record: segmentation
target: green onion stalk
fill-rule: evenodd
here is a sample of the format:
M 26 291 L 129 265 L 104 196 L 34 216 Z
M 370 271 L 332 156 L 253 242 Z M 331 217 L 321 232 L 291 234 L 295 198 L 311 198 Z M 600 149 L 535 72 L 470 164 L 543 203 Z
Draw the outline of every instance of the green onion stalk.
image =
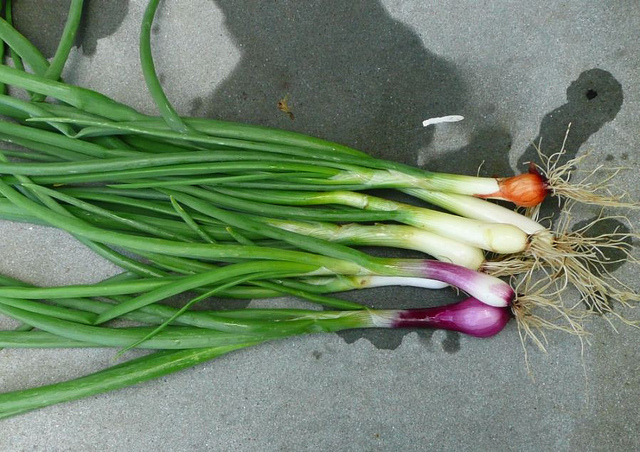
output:
M 295 232 L 352 245 L 364 245 L 393 246 L 420 250 L 441 260 L 458 264 L 475 270 L 482 264 L 483 256 L 479 249 L 467 246 L 412 227 L 396 225 L 365 225 L 355 224 L 339 226 L 328 223 L 311 223 L 288 221 L 280 221 L 271 219 L 270 222 L 283 229 L 288 229 Z M 163 238 L 193 241 L 198 239 L 198 235 L 183 223 L 152 217 L 145 217 L 141 215 L 128 215 L 119 213 L 117 219 L 113 220 L 114 214 L 107 213 L 112 221 L 104 218 L 104 213 L 96 209 L 97 215 L 88 215 L 86 210 L 70 210 L 75 215 L 104 228 L 132 232 L 137 231 L 152 232 Z M 0 216 L 6 219 L 44 224 L 48 223 L 32 215 L 27 214 L 5 199 L 0 205 Z M 226 243 L 233 237 L 230 226 L 214 225 L 205 225 L 202 231 L 209 236 L 215 236 L 215 242 Z M 357 287 L 368 287 L 380 285 L 385 277 L 359 277 Z M 255 240 L 264 236 L 243 230 L 243 235 Z M 142 252 L 142 255 L 152 260 L 157 259 L 158 255 L 150 256 Z M 350 284 L 341 290 L 346 290 L 356 287 Z M 203 264 L 199 263 L 195 271 L 202 269 Z M 164 227 L 158 228 L 152 224 L 160 224 Z M 86 209 L 88 204 L 82 204 Z
M 602 249 L 608 248 L 620 250 L 630 256 L 631 248 L 628 241 L 632 234 L 616 232 L 589 238 L 581 230 L 573 234 L 568 232 L 566 222 L 559 232 L 554 234 L 536 222 L 502 207 L 477 198 L 462 195 L 413 189 L 411 193 L 453 212 L 474 212 L 464 218 L 356 192 L 337 191 L 333 192 L 272 191 L 214 187 L 208 190 L 192 187 L 183 187 L 172 191 L 179 191 L 230 207 L 255 214 L 259 214 L 271 210 L 277 215 L 285 211 L 278 208 L 268 208 L 260 201 L 266 201 L 275 205 L 312 206 L 328 204 L 341 205 L 367 210 L 391 213 L 395 221 L 418 227 L 462 243 L 500 254 L 518 254 L 518 256 L 507 256 L 504 262 L 487 262 L 482 268 L 496 274 L 510 275 L 522 272 L 527 273 L 546 267 L 579 290 L 584 299 L 599 313 L 612 311 L 608 300 L 615 300 L 625 305 L 639 300 L 637 294 L 611 277 L 603 266 Z M 306 218 L 320 220 L 325 212 L 309 209 L 305 212 Z M 189 198 L 173 194 L 177 198 L 189 203 Z M 570 209 L 563 214 L 569 216 Z M 289 215 L 295 211 L 286 210 Z
M 514 296 L 513 290 L 506 284 L 494 277 L 451 264 L 421 259 L 400 259 L 376 258 L 344 246 L 297 234 L 288 233 L 277 228 L 272 228 L 271 233 L 275 234 L 279 231 L 280 238 L 291 241 L 311 252 L 324 253 L 326 255 L 275 248 L 237 245 L 221 245 L 210 243 L 184 243 L 161 239 L 134 236 L 117 232 L 107 232 L 77 218 L 66 216 L 33 201 L 24 196 L 0 180 L 0 193 L 17 206 L 48 223 L 89 240 L 109 245 L 122 247 L 132 251 L 139 250 L 154 253 L 193 258 L 199 258 L 212 260 L 229 258 L 278 260 L 299 264 L 302 269 L 301 274 L 308 275 L 325 273 L 354 275 L 363 274 L 377 274 L 381 276 L 404 276 L 414 278 L 436 279 L 460 288 L 476 292 L 470 294 L 490 304 L 506 306 L 511 302 Z M 242 225 L 268 229 L 265 225 L 253 223 L 249 218 L 243 218 Z M 238 267 L 242 264 L 212 270 L 211 272 L 229 271 L 233 267 Z M 35 185 L 27 185 L 31 189 L 38 190 Z M 254 271 L 252 266 L 246 272 Z M 239 269 L 237 275 L 245 270 Z M 221 208 L 219 213 L 224 214 Z
M 418 309 L 398 310 L 386 310 L 366 309 L 331 311 L 271 309 L 252 309 L 237 311 L 196 311 L 192 313 L 198 322 L 197 326 L 179 326 L 165 325 L 151 337 L 145 337 L 154 330 L 154 326 L 116 327 L 97 326 L 87 320 L 93 317 L 91 313 L 69 309 L 49 309 L 48 313 L 36 312 L 34 307 L 17 299 L 0 298 L 0 312 L 38 329 L 37 331 L 4 332 L 4 346 L 20 347 L 19 338 L 24 337 L 27 342 L 22 346 L 37 347 L 35 338 L 41 339 L 48 336 L 39 333 L 46 332 L 53 336 L 108 347 L 129 347 L 133 342 L 137 348 L 164 349 L 202 348 L 233 343 L 239 334 L 242 341 L 254 336 L 261 338 L 276 337 L 300 334 L 338 331 L 350 328 L 375 328 L 419 327 L 422 320 L 425 327 L 442 327 L 478 337 L 487 337 L 499 333 L 511 316 L 508 309 L 490 306 L 473 298 L 445 306 Z
M 489 306 L 471 298 L 451 305 L 425 309 L 333 311 L 248 309 L 239 311 L 199 312 L 199 316 L 209 321 L 210 327 L 168 327 L 145 340 L 152 327 L 133 327 L 109 328 L 87 325 L 9 306 L 0 301 L 0 311 L 39 329 L 35 331 L 0 332 L 0 346 L 22 348 L 123 347 L 135 342 L 137 348 L 157 349 L 154 353 L 119 364 L 87 376 L 46 386 L 0 394 L 0 418 L 5 418 L 43 407 L 126 387 L 208 361 L 223 354 L 272 340 L 303 334 L 338 331 L 355 328 L 442 328 L 478 337 L 490 337 L 501 331 L 511 318 L 508 309 Z

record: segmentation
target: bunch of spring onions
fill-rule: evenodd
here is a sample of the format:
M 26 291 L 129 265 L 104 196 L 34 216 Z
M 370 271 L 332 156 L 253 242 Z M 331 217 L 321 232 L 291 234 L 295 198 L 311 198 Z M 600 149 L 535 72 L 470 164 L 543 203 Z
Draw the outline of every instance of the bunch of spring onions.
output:
M 235 350 L 294 335 L 362 328 L 426 327 L 447 329 L 482 338 L 499 333 L 514 315 L 525 334 L 541 345 L 533 330 L 544 326 L 581 333 L 584 315 L 612 312 L 611 299 L 626 305 L 639 299 L 633 291 L 606 274 L 599 249 L 610 247 L 630 253 L 625 234 L 612 233 L 589 239 L 579 232 L 552 231 L 529 217 L 487 200 L 496 198 L 524 207 L 536 207 L 550 194 L 608 206 L 624 205 L 618 198 L 598 195 L 596 186 L 568 184 L 568 167 L 557 167 L 550 158 L 543 171 L 534 167 L 526 174 L 509 178 L 488 178 L 436 173 L 376 158 L 347 147 L 295 133 L 236 123 L 181 117 L 172 108 L 159 83 L 151 57 L 150 32 L 158 1 L 150 0 L 142 23 L 140 44 L 141 70 L 162 117 L 151 117 L 95 92 L 59 80 L 80 20 L 82 0 L 73 0 L 58 51 L 50 62 L 11 25 L 11 2 L 6 2 L 6 20 L 0 19 L 0 37 L 8 47 L 13 67 L 0 64 L 0 84 L 26 91 L 26 96 L 0 94 L 0 140 L 20 146 L 20 151 L 0 151 L 0 218 L 49 225 L 68 231 L 85 245 L 123 269 L 120 275 L 96 284 L 41 288 L 0 276 L 0 313 L 23 323 L 17 331 L 0 331 L 0 347 L 116 347 L 122 352 L 136 347 L 158 351 L 74 381 L 0 395 L 0 418 L 48 405 L 127 386 L 185 368 Z M 431 289 L 453 286 L 470 295 L 468 299 L 446 306 L 401 310 L 379 310 L 335 297 L 335 293 L 386 285 L 405 285 Z M 269 309 L 194 311 L 191 306 L 213 296 L 232 298 L 266 298 L 286 295 L 296 296 L 331 310 Z M 393 258 L 367 254 L 359 246 L 412 249 L 432 258 Z M 593 310 L 566 305 L 558 289 L 572 284 Z M 369 189 L 398 190 L 417 200 L 410 205 L 370 194 Z M 186 292 L 192 298 L 178 309 L 160 302 Z M 109 322 L 116 319 L 133 320 L 139 327 L 115 327 Z M 502 276 L 521 277 L 517 292 Z

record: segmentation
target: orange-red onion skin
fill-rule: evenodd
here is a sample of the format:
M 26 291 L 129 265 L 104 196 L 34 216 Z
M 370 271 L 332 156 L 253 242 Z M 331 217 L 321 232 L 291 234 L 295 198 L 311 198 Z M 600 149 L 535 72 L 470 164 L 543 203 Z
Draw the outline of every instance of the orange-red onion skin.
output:
M 550 191 L 546 178 L 540 174 L 534 166 L 531 166 L 528 173 L 526 173 L 511 177 L 498 179 L 499 190 L 489 195 L 476 195 L 481 198 L 495 198 L 510 201 L 521 207 L 532 207 L 541 203 Z

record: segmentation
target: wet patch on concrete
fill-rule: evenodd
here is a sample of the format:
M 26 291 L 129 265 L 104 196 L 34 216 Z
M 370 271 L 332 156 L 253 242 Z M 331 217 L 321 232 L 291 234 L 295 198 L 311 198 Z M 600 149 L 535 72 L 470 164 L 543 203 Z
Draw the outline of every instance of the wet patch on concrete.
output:
M 567 89 L 567 102 L 545 115 L 541 124 L 538 136 L 533 143 L 518 160 L 518 168 L 524 168 L 529 161 L 539 163 L 538 151 L 535 147 L 541 144 L 540 149 L 543 154 L 550 155 L 564 149 L 565 153 L 558 160 L 559 166 L 576 157 L 582 145 L 603 126 L 614 119 L 620 110 L 624 99 L 622 86 L 610 72 L 599 68 L 595 68 L 583 72 Z M 593 236 L 612 232 L 628 230 L 619 220 L 611 219 L 597 223 L 596 227 L 590 229 L 589 234 Z M 558 219 L 558 204 L 556 199 L 547 199 L 540 208 L 540 218 Z M 621 259 L 616 250 L 603 249 L 604 257 L 610 262 L 607 266 L 607 271 L 613 271 L 625 263 L 624 259 Z M 580 223 L 584 226 L 594 221 L 596 216 Z M 614 161 L 614 155 L 607 155 L 605 161 Z
M 377 156 L 414 164 L 419 150 L 429 144 L 433 137 L 433 130 L 422 128 L 422 121 L 427 118 L 447 115 L 461 110 L 465 102 L 466 87 L 457 69 L 450 63 L 426 49 L 417 34 L 404 24 L 392 18 L 378 1 L 370 0 L 316 2 L 312 1 L 244 2 L 221 0 L 214 3 L 224 12 L 226 28 L 243 56 L 234 71 L 210 96 L 193 105 L 192 113 L 199 116 L 245 121 L 302 132 L 356 147 Z M 291 109 L 295 114 L 295 122 L 278 110 L 277 103 L 286 96 Z
M 41 51 L 46 58 L 52 58 L 55 54 L 67 18 L 70 2 L 69 0 L 52 1 L 22 0 L 13 5 L 15 26 L 22 33 Z M 97 41 L 102 38 L 109 36 L 117 31 L 128 12 L 129 0 L 85 0 L 84 5 L 83 18 L 76 37 L 76 45 L 82 48 L 85 55 L 93 55 L 96 49 Z M 103 14 L 108 9 L 110 14 Z
M 129 7 L 129 0 L 90 0 L 85 2 L 85 12 L 81 26 L 78 32 L 77 41 L 84 54 L 90 56 L 95 53 L 98 40 L 111 35 L 117 31 L 127 15 Z M 104 13 L 105 9 L 109 9 L 110 13 L 105 17 Z
M 428 160 L 428 169 L 439 172 L 462 174 L 476 174 L 487 177 L 513 175 L 508 156 L 512 147 L 512 136 L 508 129 L 498 125 L 490 125 L 479 129 L 470 137 L 469 144 L 461 148 Z
M 566 92 L 567 102 L 561 106 L 546 114 L 541 123 L 538 136 L 533 143 L 518 160 L 518 168 L 524 168 L 529 161 L 538 162 L 536 145 L 541 142 L 542 151 L 547 155 L 561 150 L 564 142 L 565 154 L 560 158 L 559 163 L 563 164 L 576 156 L 581 146 L 595 133 L 603 126 L 614 119 L 620 110 L 623 103 L 623 90 L 621 85 L 611 73 L 603 69 L 596 68 L 581 72 L 579 77 L 571 83 Z M 567 135 L 569 124 L 571 129 Z

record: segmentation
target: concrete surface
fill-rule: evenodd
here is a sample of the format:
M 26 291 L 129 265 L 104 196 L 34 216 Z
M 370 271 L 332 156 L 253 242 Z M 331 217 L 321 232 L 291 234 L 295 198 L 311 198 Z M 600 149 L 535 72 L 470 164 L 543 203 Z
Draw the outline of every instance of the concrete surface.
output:
M 181 114 L 238 120 L 296 130 L 352 145 L 378 156 L 444 171 L 474 173 L 503 174 L 521 170 L 540 138 L 545 152 L 557 151 L 570 121 L 573 129 L 567 144 L 568 158 L 592 150 L 584 168 L 605 164 L 630 168 L 615 181 L 635 198 L 640 198 L 637 180 L 640 89 L 638 83 L 640 4 L 636 0 L 496 1 L 387 0 L 194 1 L 163 3 L 153 32 L 154 55 L 167 94 Z M 530 346 L 528 371 L 515 324 L 493 339 L 479 340 L 443 332 L 356 332 L 299 338 L 266 344 L 136 387 L 48 408 L 0 422 L 0 451 L 170 450 L 175 451 L 398 451 L 446 450 L 465 451 L 628 451 L 640 449 L 640 332 L 623 326 L 616 335 L 604 319 L 591 325 L 590 347 L 565 334 L 549 333 L 547 355 Z M 64 77 L 69 81 L 98 90 L 151 114 L 155 112 L 137 65 L 138 28 L 146 1 L 90 0 L 80 46 L 74 50 Z M 117 273 L 117 269 L 91 254 L 66 234 L 47 228 L 4 222 L 0 223 L 0 271 L 41 285 L 96 281 Z M 0 390 L 4 392 L 80 376 L 113 363 L 113 350 L 66 351 L 4 350 L 0 352 Z M 68 1 L 16 0 L 17 25 L 51 57 L 62 27 Z M 440 303 L 452 294 L 383 289 L 350 296 L 377 306 L 416 306 Z M 464 122 L 423 129 L 423 119 L 450 114 L 463 114 Z M 615 273 L 638 289 L 636 266 L 625 263 Z M 295 120 L 277 109 L 277 103 L 287 95 Z M 597 211 L 586 207 L 577 214 L 576 221 L 588 221 Z M 638 224 L 638 213 L 631 213 L 631 224 Z

